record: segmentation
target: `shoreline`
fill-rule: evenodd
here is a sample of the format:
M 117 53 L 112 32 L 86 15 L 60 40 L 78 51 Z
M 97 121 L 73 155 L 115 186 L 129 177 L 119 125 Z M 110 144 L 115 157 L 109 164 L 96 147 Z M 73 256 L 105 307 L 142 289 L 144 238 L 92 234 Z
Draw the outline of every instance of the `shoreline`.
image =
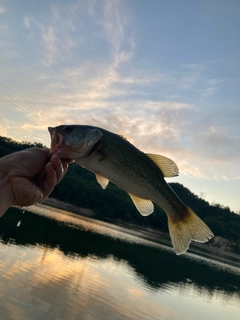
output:
M 84 208 L 80 208 L 71 204 L 58 200 L 51 198 L 47 198 L 41 205 L 47 206 L 62 210 L 67 211 L 71 213 L 79 215 L 82 217 L 94 219 L 98 221 L 102 221 L 117 225 L 124 228 L 133 230 L 140 233 L 144 238 L 149 239 L 155 241 L 160 240 L 162 244 L 172 248 L 170 237 L 169 234 L 152 228 L 146 227 L 141 226 L 133 223 L 129 223 L 124 221 L 114 220 L 109 218 L 97 219 L 94 212 L 92 210 Z M 216 236 L 207 243 L 192 242 L 187 252 L 203 256 L 212 260 L 216 260 L 223 263 L 228 261 L 235 262 L 240 267 L 240 254 L 234 251 L 231 247 L 232 243 L 228 240 L 220 237 Z

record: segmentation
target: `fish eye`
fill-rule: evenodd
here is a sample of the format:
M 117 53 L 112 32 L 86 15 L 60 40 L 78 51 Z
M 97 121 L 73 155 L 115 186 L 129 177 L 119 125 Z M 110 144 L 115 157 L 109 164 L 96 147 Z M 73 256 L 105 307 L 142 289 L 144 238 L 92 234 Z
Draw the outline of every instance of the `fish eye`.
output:
M 72 132 L 74 128 L 74 126 L 72 125 L 68 125 L 64 126 L 64 131 L 68 133 Z

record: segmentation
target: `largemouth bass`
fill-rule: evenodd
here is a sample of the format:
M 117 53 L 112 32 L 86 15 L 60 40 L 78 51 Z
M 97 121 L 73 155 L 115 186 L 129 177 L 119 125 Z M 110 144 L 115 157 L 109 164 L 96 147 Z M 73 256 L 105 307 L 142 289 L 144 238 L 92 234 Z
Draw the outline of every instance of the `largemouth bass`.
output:
M 193 211 L 193 210 L 183 203 L 165 180 L 164 177 L 173 177 L 178 175 L 178 169 L 176 164 L 171 160 L 163 156 L 143 153 L 124 138 L 118 135 L 101 128 L 85 125 L 61 125 L 54 128 L 48 127 L 51 137 L 51 154 L 58 154 L 60 158 L 70 158 L 74 159 L 76 163 L 95 173 L 98 182 L 104 190 L 110 181 L 128 193 L 137 209 L 144 216 L 151 214 L 154 210 L 153 202 L 160 206 L 167 213 L 169 231 L 173 247 L 176 254 L 182 254 L 188 249 L 191 241 L 206 242 L 214 236 L 212 232 L 208 227 Z

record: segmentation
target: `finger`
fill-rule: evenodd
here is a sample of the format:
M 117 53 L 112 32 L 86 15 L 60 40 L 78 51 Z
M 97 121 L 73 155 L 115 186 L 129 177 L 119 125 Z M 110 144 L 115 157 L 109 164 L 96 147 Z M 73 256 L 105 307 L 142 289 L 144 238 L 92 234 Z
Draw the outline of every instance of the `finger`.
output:
M 44 164 L 48 161 L 49 161 L 50 157 L 49 154 L 49 150 L 35 147 L 31 148 L 29 148 L 25 150 L 21 151 L 24 152 L 31 153 L 31 158 L 35 157 L 36 159 L 37 157 L 39 163 L 40 159 Z
M 52 191 L 56 184 L 58 183 L 57 174 L 52 163 L 50 162 L 46 164 L 45 170 L 46 176 L 43 184 L 44 194 L 44 198 L 48 197 L 49 195 Z
M 57 155 L 53 155 L 50 160 L 50 162 L 53 166 L 54 169 L 56 173 L 57 179 L 57 183 L 59 183 L 63 177 L 64 172 L 64 168 L 62 162 L 58 156 Z
M 23 176 L 31 178 L 36 175 L 43 170 L 44 170 L 46 164 L 49 160 L 49 154 L 48 150 L 37 148 L 31 148 L 16 152 L 10 155 L 9 154 L 7 159 L 8 163 L 8 168 L 10 168 L 11 173 L 15 176 Z

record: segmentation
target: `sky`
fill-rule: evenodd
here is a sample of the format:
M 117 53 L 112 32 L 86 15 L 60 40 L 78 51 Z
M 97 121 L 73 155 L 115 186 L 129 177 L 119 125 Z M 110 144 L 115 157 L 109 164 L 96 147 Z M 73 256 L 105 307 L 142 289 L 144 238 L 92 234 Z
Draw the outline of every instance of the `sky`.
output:
M 87 124 L 101 127 L 124 136 L 139 149 L 145 152 L 160 154 L 170 158 L 176 162 L 179 168 L 179 177 L 166 179 L 167 181 L 180 183 L 211 204 L 221 204 L 240 214 L 240 42 L 239 38 L 240 22 L 240 0 L 181 0 L 104 0 L 41 1 L 33 0 L 0 0 L 0 135 L 19 141 L 40 142 L 49 147 L 51 139 L 46 127 L 64 124 Z

